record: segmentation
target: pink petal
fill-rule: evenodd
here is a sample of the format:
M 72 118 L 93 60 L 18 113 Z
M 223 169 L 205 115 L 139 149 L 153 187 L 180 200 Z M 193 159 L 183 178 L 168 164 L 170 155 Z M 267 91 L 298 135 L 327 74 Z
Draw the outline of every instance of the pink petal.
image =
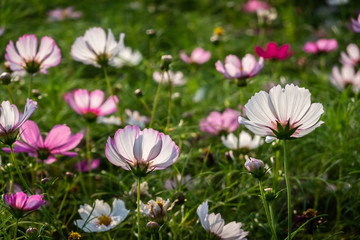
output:
M 24 205 L 25 206 L 27 199 L 27 195 L 23 192 L 19 192 L 14 195 L 13 196 L 14 202 L 12 202 L 12 207 L 18 209 L 23 209 Z
M 36 61 L 41 62 L 41 68 L 47 68 L 57 66 L 61 61 L 61 52 L 54 40 L 50 37 L 46 36 L 42 38 L 38 53 L 36 57 Z
M 84 114 L 88 112 L 90 104 L 90 98 L 88 90 L 84 89 L 78 89 L 73 92 L 74 100 L 75 103 L 80 111 Z
M 69 140 L 71 135 L 71 131 L 69 127 L 64 124 L 62 125 L 57 125 L 52 128 L 46 137 L 45 141 L 44 146 L 51 150 L 62 146 L 68 143 Z
M 131 126 L 127 125 L 124 129 L 120 129 L 115 133 L 114 140 L 116 149 L 119 154 L 130 162 L 133 162 L 135 158 L 134 154 L 134 150 L 135 140 L 138 135 L 140 131 L 139 127 L 135 126 Z
M 267 56 L 271 58 L 272 58 L 276 57 L 278 49 L 278 45 L 274 42 L 269 42 L 267 45 L 267 50 L 266 48 Z
M 255 53 L 260 57 L 262 57 L 266 59 L 269 59 L 269 57 L 267 53 L 263 50 L 261 46 L 256 46 L 255 49 Z
M 152 129 L 144 129 L 142 132 L 135 141 L 134 148 L 134 155 L 137 160 L 140 161 L 145 160 L 143 161 L 148 162 L 152 160 L 158 156 L 160 152 L 162 147 L 161 134 L 158 132 Z
M 190 60 L 186 53 L 183 51 L 181 51 L 180 54 L 180 59 L 186 63 L 190 63 Z
M 311 53 L 317 53 L 318 51 L 318 49 L 315 43 L 311 42 L 308 42 L 304 45 L 303 50 L 304 52 Z
M 82 133 L 78 133 L 73 135 L 68 138 L 67 143 L 63 145 L 59 145 L 59 146 L 53 149 L 52 149 L 51 153 L 57 155 L 75 156 L 77 156 L 77 153 L 70 152 L 66 152 L 74 148 L 79 144 L 83 137 L 83 135 Z
M 71 108 L 77 112 L 79 114 L 83 114 L 82 110 L 80 109 L 79 108 L 75 102 L 75 101 L 73 97 L 73 93 L 65 93 L 64 97 L 65 101 L 67 101 Z
M 5 59 L 10 62 L 13 63 L 17 64 L 22 66 L 23 64 L 23 59 L 18 53 L 12 41 L 10 41 L 6 48 L 6 50 Z
M 120 155 L 116 148 L 115 142 L 111 140 L 111 137 L 108 137 L 108 140 L 106 145 L 105 154 L 108 160 L 113 164 L 117 166 L 119 166 L 126 170 L 130 170 L 129 164 L 135 163 L 132 161 L 134 160 L 129 161 Z
M 240 60 L 237 56 L 233 55 L 228 55 L 225 59 L 225 65 L 227 64 L 231 64 L 235 66 L 233 67 L 240 68 L 242 64 Z
M 251 73 L 255 68 L 257 64 L 257 62 L 254 56 L 250 54 L 246 54 L 242 60 L 243 70 L 243 75 L 245 75 L 245 76 Z
M 16 43 L 16 45 L 18 52 L 21 57 L 25 59 L 26 62 L 34 60 L 35 56 L 36 58 L 37 44 L 37 39 L 35 35 L 31 34 L 32 35 L 26 35 L 26 34 L 21 37 L 20 37 Z
M 338 44 L 336 40 L 337 39 L 329 39 L 326 47 L 326 51 L 328 51 L 328 52 L 336 50 L 338 46 Z
M 43 195 L 32 195 L 27 199 L 26 204 L 23 209 L 23 210 L 28 211 L 32 211 L 37 209 L 45 203 L 45 202 L 43 199 L 42 201 Z
M 20 135 L 23 141 L 29 145 L 34 148 L 40 148 L 44 145 L 42 136 L 36 123 L 30 120 L 27 120 L 20 129 Z
M 157 157 L 153 160 L 150 167 L 154 169 L 155 170 L 159 170 L 164 169 L 176 162 L 178 158 L 180 152 L 179 148 L 172 140 L 168 135 L 161 134 L 161 138 L 162 144 L 161 151 Z
M 98 110 L 98 116 L 102 116 L 106 115 L 111 114 L 117 111 L 117 108 L 116 103 L 118 103 L 119 102 L 117 96 L 113 96 L 113 97 L 110 96 Z M 115 103 L 114 101 L 115 98 Z
M 90 93 L 90 107 L 88 107 L 92 110 L 98 110 L 98 109 L 103 102 L 104 100 L 104 93 L 100 90 L 95 90 Z

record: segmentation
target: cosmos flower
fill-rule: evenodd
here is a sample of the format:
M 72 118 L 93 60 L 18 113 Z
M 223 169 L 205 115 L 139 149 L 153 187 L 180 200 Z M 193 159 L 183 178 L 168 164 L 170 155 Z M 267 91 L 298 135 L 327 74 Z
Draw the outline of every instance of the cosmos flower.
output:
M 97 123 L 99 123 L 107 125 L 114 125 L 121 126 L 121 121 L 119 117 L 112 115 L 109 117 L 98 117 L 97 119 Z
M 87 172 L 89 172 L 89 163 L 87 159 L 83 159 L 85 160 L 79 161 L 80 162 L 74 164 L 74 167 L 76 171 Z M 96 158 L 91 160 L 91 170 L 94 170 L 98 168 L 100 164 L 100 159 Z
M 113 164 L 121 167 L 126 170 L 131 171 L 137 176 L 143 176 L 152 171 L 165 169 L 177 161 L 179 154 L 179 147 L 173 142 L 169 136 L 152 129 L 145 129 L 141 132 L 138 126 L 128 126 L 123 129 L 119 129 L 115 134 L 113 141 L 109 136 L 106 146 L 105 154 L 109 161 Z
M 279 85 L 272 88 L 269 92 L 261 91 L 252 97 L 245 106 L 248 119 L 239 116 L 239 123 L 244 125 L 255 134 L 261 136 L 266 136 L 266 142 L 270 142 L 276 139 L 288 139 L 299 138 L 305 136 L 325 122 L 319 121 L 321 114 L 324 112 L 322 104 L 318 103 L 311 103 L 311 95 L 309 90 L 292 85 L 286 85 L 284 89 Z
M 126 209 L 125 205 L 123 201 L 119 199 L 114 199 L 112 206 L 112 212 L 108 203 L 107 203 L 102 200 L 95 200 L 95 204 L 94 207 L 87 204 L 81 205 L 78 211 L 80 215 L 81 219 L 75 221 L 74 224 L 81 229 L 86 232 L 104 232 L 109 230 L 115 227 L 121 223 L 127 216 L 130 211 Z
M 76 19 L 81 18 L 83 14 L 82 13 L 81 11 L 74 11 L 74 7 L 72 6 L 68 6 L 70 7 L 62 8 L 56 8 L 47 12 L 49 22 L 50 21 L 61 21 L 65 19 Z
M 262 69 L 264 65 L 264 60 L 261 56 L 257 62 L 256 58 L 252 55 L 250 54 L 246 54 L 242 59 L 240 62 L 240 60 L 237 56 L 233 55 L 228 55 L 225 59 L 225 64 L 223 64 L 219 59 L 215 64 L 216 70 L 227 78 L 243 79 L 250 78 L 258 74 Z
M 124 66 L 129 66 L 131 67 L 140 64 L 142 57 L 141 53 L 139 51 L 135 51 L 133 50 L 129 47 L 126 47 L 120 51 L 113 59 L 114 63 L 113 63 L 116 67 L 120 68 Z
M 215 111 L 211 112 L 206 119 L 202 119 L 200 122 L 200 130 L 206 132 L 207 132 L 213 135 L 218 135 L 221 131 L 232 132 L 236 130 L 239 127 L 238 118 L 241 114 L 239 112 L 229 108 L 228 108 L 222 113 Z
M 357 45 L 353 43 L 352 43 L 348 45 L 346 51 L 347 49 L 347 55 L 343 50 L 341 53 L 341 57 L 340 62 L 345 65 L 349 65 L 356 66 L 359 61 L 360 63 L 360 53 L 359 49 Z
M 210 60 L 211 54 L 209 51 L 205 51 L 205 50 L 199 47 L 193 50 L 190 57 L 183 51 L 180 52 L 180 57 L 185 63 L 192 64 L 190 63 L 198 64 L 200 65 L 205 63 Z
M 243 6 L 243 10 L 248 13 L 254 13 L 261 9 L 263 10 L 271 8 L 270 7 L 270 5 L 265 2 L 256 0 L 248 0 Z
M 249 172 L 256 173 L 263 170 L 264 168 L 264 162 L 261 160 L 250 157 L 251 158 L 247 159 L 244 165 L 245 167 Z
M 178 70 L 175 74 L 173 71 L 169 70 L 170 71 L 165 72 L 163 78 L 163 83 L 168 83 L 169 81 L 169 77 L 172 84 L 173 85 L 180 86 L 184 85 L 186 81 L 185 80 L 183 77 L 183 73 L 179 71 Z M 153 78 L 155 82 L 160 83 L 161 83 L 162 74 L 159 72 L 155 71 L 153 74 Z
M 125 109 L 125 112 L 128 117 L 126 121 L 127 124 L 130 125 L 135 125 L 139 127 L 140 128 L 144 128 L 146 123 L 148 123 L 150 120 L 150 118 L 145 116 L 139 115 L 141 114 L 137 111 L 132 111 L 128 109 Z
M 338 46 L 336 39 L 320 39 L 315 42 L 307 42 L 303 47 L 303 51 L 309 53 L 313 54 L 322 53 L 320 52 L 327 53 L 336 50 Z
M 30 120 L 29 120 L 20 127 L 21 137 L 22 141 L 16 140 L 14 147 L 14 152 L 26 152 L 29 156 L 37 158 L 44 161 L 45 163 L 50 164 L 56 161 L 56 155 L 62 155 L 72 157 L 79 155 L 74 152 L 68 152 L 77 146 L 80 142 L 83 137 L 83 133 L 78 133 L 72 136 L 70 128 L 65 125 L 57 125 L 52 128 L 49 132 L 44 141 L 42 137 L 38 127 L 36 123 Z M 11 152 L 9 148 L 2 149 L 7 152 Z
M 184 187 L 185 187 L 190 190 L 194 187 L 193 186 L 191 179 L 191 175 L 187 174 L 186 176 L 182 177 L 181 174 L 177 174 L 176 178 L 166 180 L 164 185 L 165 189 L 169 190 L 173 190 L 178 188 L 178 184 L 179 184 Z
M 32 211 L 36 210 L 42 206 L 45 202 L 43 199 L 42 201 L 43 195 L 32 195 L 28 196 L 23 192 L 16 192 L 18 193 L 8 194 L 10 193 L 5 194 L 4 198 L 4 202 L 13 209 L 15 210 L 28 211 Z
M 197 210 L 197 214 L 199 217 L 202 227 L 207 231 L 219 238 L 225 240 L 247 240 L 245 238 L 248 234 L 248 232 L 244 232 L 242 228 L 242 223 L 238 223 L 234 221 L 229 223 L 225 225 L 224 221 L 221 217 L 220 213 L 216 214 L 212 213 L 208 215 L 208 203 L 207 201 L 198 206 Z
M 228 148 L 234 150 L 242 149 L 246 149 L 251 150 L 259 147 L 263 142 L 261 138 L 262 137 L 256 136 L 252 137 L 250 134 L 245 131 L 241 131 L 241 132 L 238 138 L 232 133 L 228 134 L 227 137 L 223 136 L 221 138 L 223 144 Z
M 61 54 L 60 50 L 53 39 L 49 36 L 42 37 L 39 49 L 37 49 L 37 40 L 36 36 L 32 34 L 26 35 L 21 36 L 16 43 L 16 48 L 12 41 L 10 41 L 6 48 L 5 59 L 10 63 L 10 67 L 12 71 L 25 71 L 30 74 L 40 73 L 47 74 L 47 69 L 51 67 L 57 66 L 61 60 Z
M 356 33 L 360 33 L 360 14 L 358 14 L 358 16 L 356 20 L 352 18 L 351 19 L 351 23 L 352 23 L 351 27 L 354 32 Z
M 170 200 L 168 198 L 167 201 L 163 200 L 161 197 L 157 197 L 156 200 L 157 201 L 151 200 L 147 202 L 149 203 L 145 204 L 143 204 L 140 200 L 140 212 L 144 214 L 146 216 L 150 218 L 155 219 L 164 218 L 166 215 L 168 210 L 172 210 L 170 209 L 174 206 L 170 206 L 171 204 Z
M 332 70 L 332 75 L 330 75 L 330 80 L 333 85 L 340 91 L 342 91 L 349 85 L 350 85 L 352 90 L 354 93 L 358 93 L 360 89 L 360 69 L 356 74 L 354 68 L 352 65 L 343 65 L 343 66 L 340 73 L 338 66 L 334 66 Z
M 103 67 L 109 65 L 115 66 L 114 59 L 124 47 L 124 40 L 125 34 L 121 33 L 119 42 L 116 41 L 112 32 L 109 28 L 107 37 L 105 32 L 102 28 L 98 27 L 94 27 L 89 29 L 85 32 L 84 36 L 78 37 L 72 46 L 71 51 L 71 56 L 75 61 L 79 61 L 85 64 L 92 65 L 96 67 Z
M 262 47 L 258 46 L 255 47 L 255 51 L 256 53 L 259 57 L 263 57 L 265 59 L 271 59 L 284 60 L 288 58 L 294 54 L 294 52 L 293 51 L 289 51 L 290 46 L 289 44 L 285 44 L 279 47 L 276 42 L 269 42 L 266 47 L 266 50 L 262 49 Z

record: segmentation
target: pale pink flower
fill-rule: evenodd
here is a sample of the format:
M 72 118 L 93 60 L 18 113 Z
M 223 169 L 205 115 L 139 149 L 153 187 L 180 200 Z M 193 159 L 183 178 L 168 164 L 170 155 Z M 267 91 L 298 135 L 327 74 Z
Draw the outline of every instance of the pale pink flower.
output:
M 246 240 L 246 236 L 249 234 L 246 232 L 241 228 L 243 223 L 233 221 L 225 225 L 225 221 L 221 217 L 220 213 L 216 214 L 212 213 L 208 214 L 209 209 L 208 208 L 208 203 L 207 201 L 198 206 L 197 210 L 197 214 L 199 217 L 202 227 L 208 232 L 223 240 Z
M 193 50 L 190 57 L 183 51 L 180 52 L 180 57 L 185 63 L 192 64 L 190 63 L 199 64 L 203 64 L 210 60 L 211 56 L 211 54 L 209 51 L 205 51 L 205 50 L 199 47 Z
M 86 159 L 80 161 L 79 162 L 74 164 L 74 167 L 76 171 L 87 172 L 89 172 L 89 161 Z M 100 164 L 100 159 L 96 158 L 97 159 L 91 159 L 91 165 L 90 163 L 91 170 L 94 170 L 98 168 Z
M 46 201 L 42 200 L 44 194 L 40 195 L 30 195 L 29 197 L 23 192 L 18 192 L 14 194 L 8 194 L 10 193 L 5 194 L 4 198 L 4 202 L 13 209 L 15 210 L 28 211 L 32 211 L 36 210 L 42 206 L 45 202 Z
M 358 14 L 358 16 L 356 20 L 352 18 L 351 19 L 352 24 L 351 26 L 352 30 L 356 33 L 360 33 L 360 14 Z
M 207 132 L 213 135 L 218 135 L 221 131 L 232 132 L 236 130 L 239 127 L 238 118 L 241 114 L 239 112 L 229 108 L 222 113 L 215 111 L 211 112 L 207 118 L 200 121 L 200 130 L 206 132 Z
M 74 11 L 74 7 L 72 6 L 68 6 L 70 7 L 62 8 L 56 8 L 47 12 L 49 22 L 50 21 L 61 21 L 65 19 L 76 19 L 81 18 L 83 14 L 82 13 L 81 11 Z
M 139 115 L 141 114 L 137 111 L 132 111 L 128 109 L 125 109 L 125 112 L 128 117 L 126 121 L 126 124 L 131 125 L 135 125 L 139 127 L 140 128 L 144 128 L 146 123 L 148 123 L 150 120 L 150 118 L 145 116 Z
M 266 136 L 266 142 L 270 142 L 277 138 L 280 139 L 288 139 L 299 138 L 305 136 L 325 122 L 319 120 L 324 111 L 321 103 L 311 103 L 311 95 L 309 90 L 292 85 L 287 85 L 283 89 L 279 84 L 268 92 L 261 91 L 252 97 L 245 106 L 248 119 L 239 116 L 239 123 L 244 125 L 255 134 L 261 136 Z
M 341 57 L 340 62 L 345 65 L 349 65 L 356 66 L 359 61 L 360 63 L 360 53 L 359 49 L 357 45 L 353 43 L 352 43 L 347 46 L 347 55 L 343 50 L 341 53 Z
M 180 86 L 184 85 L 186 81 L 185 80 L 182 72 L 178 71 L 175 74 L 173 71 L 169 70 L 170 71 L 164 72 L 163 80 L 162 77 L 162 73 L 155 71 L 153 74 L 153 78 L 155 82 L 160 83 L 161 83 L 161 79 L 164 84 L 167 83 L 169 83 L 169 77 L 172 84 L 173 85 Z
M 343 66 L 340 73 L 338 66 L 334 66 L 332 70 L 332 75 L 330 75 L 330 80 L 333 85 L 339 90 L 342 91 L 349 85 L 350 85 L 352 90 L 354 93 L 358 93 L 360 89 L 360 69 L 356 74 L 354 68 L 352 65 L 343 65 Z
M 303 51 L 305 52 L 314 54 L 324 52 L 326 53 L 329 52 L 336 50 L 338 46 L 336 39 L 320 39 L 315 42 L 307 42 L 303 47 Z
M 121 167 L 126 170 L 131 170 L 138 175 L 146 175 L 148 172 L 165 169 L 177 161 L 179 154 L 179 147 L 173 142 L 169 136 L 152 129 L 145 129 L 141 131 L 138 126 L 128 126 L 123 129 L 119 129 L 115 134 L 113 141 L 109 136 L 106 146 L 105 154 L 109 161 L 113 164 Z
M 254 13 L 258 11 L 259 10 L 266 10 L 270 9 L 270 5 L 267 3 L 262 1 L 254 0 L 248 0 L 243 6 L 243 10 L 246 12 L 250 13 Z
M 70 157 L 74 157 L 78 155 L 78 154 L 74 152 L 70 152 L 70 150 L 76 147 L 80 142 L 83 137 L 83 133 L 78 133 L 74 135 L 71 134 L 70 128 L 65 125 L 57 125 L 52 128 L 46 137 L 44 141 L 42 136 L 36 123 L 30 120 L 28 120 L 20 129 L 22 141 L 16 140 L 14 147 L 14 152 L 26 152 L 29 156 L 37 158 L 44 161 L 46 164 L 50 164 L 56 161 L 56 155 L 62 155 Z M 11 152 L 9 148 L 2 149 L 7 152 Z
M 226 138 L 223 135 L 221 138 L 223 145 L 230 149 L 234 150 L 245 149 L 251 150 L 257 148 L 261 145 L 262 145 L 263 141 L 260 136 L 256 136 L 252 137 L 250 134 L 245 131 L 241 131 L 239 137 L 236 136 L 232 133 L 228 134 Z
M 42 37 L 40 45 L 37 50 L 37 40 L 36 36 L 32 34 L 26 35 L 21 36 L 16 43 L 16 48 L 12 41 L 10 41 L 6 48 L 5 59 L 10 63 L 10 67 L 12 71 L 21 71 L 26 70 L 30 74 L 39 73 L 47 74 L 47 69 L 51 67 L 57 66 L 61 60 L 61 54 L 60 50 L 53 39 L 47 36 Z
M 64 98 L 68 103 L 78 114 L 83 115 L 87 118 L 91 120 L 96 118 L 99 116 L 103 116 L 114 113 L 117 109 L 116 104 L 118 102 L 118 98 L 116 96 L 112 97 L 108 97 L 108 98 L 104 103 L 104 92 L 100 90 L 95 90 L 90 93 L 85 89 L 78 89 L 71 92 L 64 94 Z M 116 102 L 114 104 L 114 97 Z
M 253 55 L 249 54 L 247 54 L 240 60 L 237 56 L 233 55 L 229 55 L 225 58 L 225 62 L 224 66 L 223 63 L 219 60 L 215 63 L 216 69 L 218 72 L 222 74 L 227 78 L 243 79 L 250 78 L 258 74 L 262 69 L 264 65 L 264 60 L 261 56 L 258 62 L 256 59 Z
M 142 56 L 140 52 L 136 50 L 132 50 L 130 47 L 126 47 L 123 49 L 114 57 L 113 62 L 113 66 L 120 68 L 124 66 L 128 66 L 130 67 L 138 65 L 141 61 L 142 60 Z
M 2 25 L 0 28 L 0 36 L 2 36 L 4 34 L 5 30 L 5 25 Z
M 121 33 L 119 42 L 116 42 L 115 38 L 111 30 L 109 28 L 107 37 L 105 32 L 102 28 L 98 27 L 94 27 L 89 29 L 85 32 L 84 36 L 78 37 L 72 46 L 71 51 L 71 56 L 75 61 L 79 61 L 85 64 L 92 65 L 96 67 L 103 67 L 109 65 L 116 67 L 116 64 L 114 63 L 114 59 L 124 47 L 124 40 L 125 34 Z

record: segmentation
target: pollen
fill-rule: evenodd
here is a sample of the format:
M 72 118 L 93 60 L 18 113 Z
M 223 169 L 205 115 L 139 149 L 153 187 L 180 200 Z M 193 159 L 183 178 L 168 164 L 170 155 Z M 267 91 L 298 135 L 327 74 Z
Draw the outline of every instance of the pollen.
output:
M 110 225 L 110 224 L 112 220 L 111 218 L 104 214 L 102 216 L 98 217 L 99 223 L 99 225 L 104 225 L 106 226 Z
M 79 233 L 71 231 L 68 237 L 68 240 L 80 240 L 81 236 Z
M 164 206 L 162 202 L 158 201 L 156 201 L 157 205 L 162 209 L 160 210 L 163 210 L 163 206 Z

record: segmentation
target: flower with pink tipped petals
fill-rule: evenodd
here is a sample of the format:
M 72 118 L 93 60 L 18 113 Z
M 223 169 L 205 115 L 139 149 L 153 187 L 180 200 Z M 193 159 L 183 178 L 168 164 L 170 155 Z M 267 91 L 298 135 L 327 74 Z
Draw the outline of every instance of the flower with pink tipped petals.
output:
M 261 91 L 253 96 L 245 106 L 248 119 L 239 116 L 239 123 L 244 125 L 255 134 L 261 136 L 266 136 L 266 142 L 269 143 L 277 138 L 282 140 L 298 138 L 305 136 L 325 122 L 319 120 L 324 111 L 321 103 L 311 103 L 311 95 L 309 90 L 292 85 L 286 85 L 284 89 L 279 85 L 272 88 L 269 92 Z
M 145 116 L 139 115 L 141 114 L 137 111 L 132 111 L 128 109 L 125 109 L 125 112 L 128 117 L 127 121 L 126 119 L 126 124 L 131 125 L 135 125 L 139 127 L 139 128 L 143 128 L 145 127 L 145 123 L 148 123 L 150 120 L 150 118 Z
M 186 53 L 183 51 L 180 52 L 180 57 L 185 63 L 192 64 L 190 63 L 199 64 L 203 64 L 210 60 L 211 56 L 211 54 L 209 51 L 205 51 L 205 50 L 199 47 L 193 50 L 190 57 L 188 57 Z
M 347 46 L 347 55 L 343 50 L 341 53 L 341 57 L 340 62 L 345 65 L 349 65 L 356 66 L 359 61 L 360 63 L 360 52 L 358 46 L 355 44 L 352 43 Z
M 270 9 L 270 5 L 267 3 L 262 1 L 254 0 L 248 0 L 243 6 L 243 10 L 248 13 L 254 13 L 258 11 L 259 10 L 265 10 Z
M 42 201 L 43 195 L 30 195 L 29 197 L 23 192 L 18 192 L 14 194 L 8 194 L 10 193 L 5 194 L 4 198 L 4 202 L 14 210 L 27 211 L 32 211 L 36 210 L 42 206 L 45 202 L 43 199 Z
M 332 75 L 330 75 L 330 80 L 331 82 L 339 91 L 343 91 L 348 85 L 350 85 L 352 90 L 354 93 L 358 93 L 360 89 L 360 69 L 356 74 L 354 68 L 352 65 L 344 65 L 341 70 L 341 72 L 340 72 L 338 67 L 334 66 L 332 70 Z
M 105 154 L 109 161 L 114 165 L 119 166 L 128 171 L 132 170 L 136 176 L 143 176 L 152 171 L 165 169 L 177 161 L 179 154 L 179 147 L 173 142 L 169 136 L 152 129 L 145 129 L 141 132 L 138 126 L 128 126 L 123 129 L 119 129 L 115 134 L 113 141 L 109 136 L 106 146 Z
M 170 71 L 165 72 L 162 80 L 162 73 L 155 71 L 153 74 L 153 78 L 155 82 L 160 83 L 161 83 L 161 78 L 163 83 L 169 83 L 169 77 L 171 82 L 171 84 L 176 86 L 180 86 L 184 85 L 186 81 L 185 80 L 182 72 L 178 71 L 175 74 L 173 71 L 169 70 Z
M 326 53 L 336 50 L 338 46 L 336 39 L 320 39 L 315 42 L 308 42 L 304 45 L 303 50 L 305 52 L 315 54 L 323 52 Z
M 61 21 L 65 19 L 77 19 L 82 17 L 82 12 L 80 11 L 74 11 L 74 7 L 72 6 L 68 6 L 70 7 L 62 8 L 57 8 L 53 10 L 51 10 L 47 12 L 49 22 L 50 21 Z
M 84 115 L 86 119 L 93 120 L 100 116 L 108 115 L 113 113 L 117 111 L 116 104 L 118 101 L 118 99 L 116 96 L 110 97 L 104 102 L 104 95 L 103 91 L 99 90 L 95 90 L 90 93 L 85 89 L 78 89 L 71 92 L 64 94 L 64 98 L 73 109 L 80 115 Z M 116 102 L 114 104 L 114 97 Z
M 240 60 L 237 56 L 233 55 L 228 55 L 225 59 L 225 64 L 224 64 L 219 60 L 215 63 L 216 69 L 219 73 L 223 74 L 226 78 L 239 79 L 243 79 L 250 78 L 258 74 L 262 69 L 264 65 L 264 60 L 261 56 L 258 62 L 256 59 L 253 55 L 249 54 L 247 54 L 242 58 L 241 62 Z
M 351 26 L 352 30 L 356 33 L 360 33 L 360 14 L 358 14 L 358 16 L 356 20 L 352 18 L 351 19 L 352 24 Z
M 290 46 L 289 44 L 285 44 L 279 47 L 276 42 L 269 42 L 266 47 L 266 50 L 262 49 L 262 47 L 258 46 L 255 47 L 255 51 L 256 53 L 259 57 L 263 57 L 265 59 L 272 59 L 283 60 L 288 58 L 292 56 L 294 53 L 293 51 L 289 51 Z
M 33 113 L 37 108 L 37 102 L 27 98 L 27 103 L 26 103 L 24 112 L 23 114 L 19 113 L 18 109 L 16 105 L 12 104 L 8 101 L 3 101 L 0 108 L 1 112 L 0 121 L 0 141 L 7 145 L 12 145 L 16 140 L 18 133 L 18 129 L 30 118 Z
M 123 48 L 124 50 L 124 40 L 125 34 L 121 33 L 119 42 L 116 42 L 115 38 L 111 30 L 109 28 L 107 37 L 105 32 L 102 28 L 98 27 L 94 27 L 89 29 L 85 32 L 84 36 L 78 37 L 72 46 L 71 51 L 71 56 L 75 61 L 79 61 L 85 64 L 92 65 L 96 67 L 103 67 L 109 65 L 116 67 L 116 64 L 114 63 L 114 59 Z
M 78 133 L 74 135 L 71 135 L 71 129 L 64 124 L 62 125 L 57 125 L 52 128 L 46 137 L 44 141 L 42 136 L 36 123 L 30 120 L 29 120 L 21 126 L 20 129 L 22 141 L 15 141 L 14 152 L 26 152 L 29 156 L 37 158 L 44 161 L 45 163 L 50 164 L 56 161 L 56 155 L 62 155 L 70 157 L 74 157 L 78 155 L 76 152 L 68 152 L 77 146 L 80 142 L 83 137 L 83 133 Z M 2 149 L 7 152 L 11 152 L 9 148 Z
M 232 133 L 228 134 L 226 138 L 224 137 L 226 136 L 221 136 L 222 143 L 228 148 L 234 150 L 246 149 L 251 150 L 257 148 L 263 144 L 263 141 L 261 137 L 257 136 L 252 137 L 250 134 L 245 131 L 241 131 L 239 137 L 236 136 Z
M 221 131 L 232 132 L 236 130 L 239 127 L 238 118 L 241 114 L 239 112 L 229 108 L 222 113 L 215 111 L 211 112 L 207 118 L 200 121 L 200 130 L 206 132 L 207 132 L 213 135 L 218 135 Z
M 85 159 L 75 164 L 74 165 L 75 170 L 78 171 L 85 172 L 89 172 L 89 163 L 87 159 Z M 100 164 L 100 159 L 96 158 L 91 160 L 91 170 L 94 170 L 98 168 Z
M 12 71 L 21 71 L 25 70 L 30 74 L 40 73 L 47 74 L 47 69 L 51 67 L 57 66 L 61 60 L 61 54 L 60 50 L 53 39 L 47 36 L 42 37 L 39 49 L 37 49 L 37 40 L 36 36 L 32 34 L 26 35 L 21 36 L 16 43 L 16 48 L 12 41 L 10 41 L 6 48 L 5 59 L 10 63 L 10 67 Z

